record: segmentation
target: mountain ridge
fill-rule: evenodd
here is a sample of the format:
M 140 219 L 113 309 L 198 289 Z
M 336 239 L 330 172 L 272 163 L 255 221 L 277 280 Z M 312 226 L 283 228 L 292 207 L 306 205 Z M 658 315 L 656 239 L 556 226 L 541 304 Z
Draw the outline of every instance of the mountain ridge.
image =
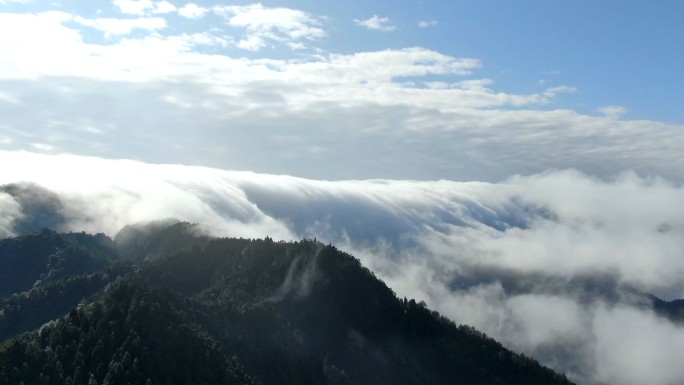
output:
M 471 327 L 459 326 L 414 300 L 398 299 L 395 293 L 352 256 L 316 241 L 276 242 L 271 239 L 208 238 L 194 235 L 193 241 L 163 249 L 178 239 L 179 229 L 192 227 L 170 225 L 149 233 L 138 234 L 140 243 L 152 250 L 164 250 L 163 256 L 133 259 L 103 280 L 108 273 L 92 273 L 106 288 L 93 291 L 94 299 L 81 298 L 66 315 L 34 331 L 6 340 L 0 352 L 0 385 L 13 383 L 18 378 L 27 383 L 49 383 L 64 383 L 69 376 L 72 383 L 174 383 L 151 366 L 140 375 L 140 367 L 131 368 L 139 351 L 130 351 L 132 342 L 115 334 L 126 330 L 128 319 L 139 327 L 163 336 L 172 329 L 175 335 L 161 354 L 171 354 L 171 362 L 177 361 L 178 376 L 196 383 L 223 383 L 374 384 L 380 383 L 533 384 L 569 384 L 569 380 L 528 358 L 510 351 Z M 73 365 L 76 355 L 93 356 L 91 341 L 110 338 L 113 331 L 103 325 L 99 332 L 83 325 L 101 322 L 105 313 L 87 313 L 87 309 L 99 303 L 106 309 L 120 309 L 110 315 L 124 320 L 114 332 L 116 348 L 94 366 L 86 358 L 81 365 Z M 214 377 L 202 378 L 202 363 L 195 357 L 177 358 L 173 354 L 187 349 L 200 349 L 217 362 L 231 361 Z M 163 320 L 174 320 L 171 324 L 137 316 L 136 309 L 144 313 L 157 306 L 169 313 Z M 55 334 L 60 327 L 72 334 L 64 341 L 47 337 L 41 333 Z M 139 293 L 138 298 L 151 298 L 131 306 L 134 293 Z M 120 263 L 120 255 L 111 255 L 111 261 Z M 107 369 L 97 367 L 107 359 Z M 56 361 L 62 362 L 61 378 Z M 37 284 L 36 291 L 45 286 Z

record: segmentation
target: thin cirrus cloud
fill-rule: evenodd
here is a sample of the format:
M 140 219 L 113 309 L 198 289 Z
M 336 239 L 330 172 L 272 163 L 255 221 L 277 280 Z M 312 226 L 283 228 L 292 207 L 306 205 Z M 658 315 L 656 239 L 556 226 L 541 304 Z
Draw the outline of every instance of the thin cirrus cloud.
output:
M 597 109 L 597 113 L 598 112 L 606 116 L 606 117 L 618 119 L 619 118 L 626 114 L 628 111 L 627 109 L 621 106 L 607 106 L 605 107 L 601 107 Z
M 100 18 L 92 19 L 88 19 L 78 16 L 74 16 L 73 21 L 81 25 L 93 28 L 98 30 L 104 32 L 106 37 L 114 35 L 127 35 L 136 29 L 150 31 L 154 31 L 162 29 L 167 26 L 165 19 L 158 17 L 149 18 L 147 17 L 132 19 Z
M 113 0 L 112 3 L 121 13 L 142 16 L 149 12 L 153 12 L 157 11 L 160 13 L 164 13 L 172 11 L 171 7 L 176 8 L 172 4 L 166 1 L 157 2 L 150 0 Z
M 83 230 L 113 235 L 125 224 L 173 217 L 201 224 L 214 235 L 292 239 L 307 237 L 333 243 L 356 255 L 400 295 L 420 299 L 459 323 L 469 323 L 503 343 L 565 373 L 578 383 L 670 384 L 684 381 L 684 371 L 669 358 L 684 353 L 684 328 L 650 311 L 647 292 L 674 299 L 684 295 L 681 277 L 684 272 L 680 251 L 684 246 L 684 221 L 675 209 L 684 198 L 683 187 L 659 178 L 643 178 L 629 172 L 610 179 L 598 179 L 570 170 L 514 177 L 499 183 L 435 181 L 377 180 L 325 181 L 197 167 L 147 164 L 135 161 L 0 151 L 1 163 L 17 165 L 2 172 L 0 183 L 34 183 L 59 197 L 59 230 Z M 0 192 L 0 236 L 12 236 L 14 223 L 25 218 L 21 198 Z
M 418 22 L 418 26 L 421 28 L 428 28 L 433 27 L 438 25 L 438 21 L 434 20 L 422 20 Z
M 357 25 L 361 26 L 370 30 L 374 30 L 388 32 L 396 30 L 396 26 L 392 24 L 388 17 L 381 17 L 377 15 L 373 15 L 373 16 L 367 19 L 354 19 L 354 21 Z

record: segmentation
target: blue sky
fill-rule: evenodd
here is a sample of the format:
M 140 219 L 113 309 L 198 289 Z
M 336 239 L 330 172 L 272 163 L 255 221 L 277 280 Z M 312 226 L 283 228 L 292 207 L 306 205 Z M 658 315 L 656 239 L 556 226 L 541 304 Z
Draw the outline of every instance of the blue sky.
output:
M 210 2 L 139 0 L 37 2 L 29 0 L 0 0 L 0 149 L 88 155 L 163 163 L 178 163 L 329 179 L 391 178 L 402 179 L 500 180 L 515 174 L 531 174 L 553 169 L 572 168 L 604 178 L 628 171 L 680 181 L 684 178 L 684 116 L 681 109 L 684 30 L 679 24 L 684 16 L 684 4 L 679 1 L 644 2 L 592 1 L 376 1 L 344 3 L 314 1 Z

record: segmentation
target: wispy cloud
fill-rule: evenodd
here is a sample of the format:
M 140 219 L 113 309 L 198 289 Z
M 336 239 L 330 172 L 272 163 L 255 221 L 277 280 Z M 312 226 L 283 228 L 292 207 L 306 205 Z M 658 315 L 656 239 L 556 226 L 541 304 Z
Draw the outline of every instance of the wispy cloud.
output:
M 245 37 L 238 43 L 239 47 L 250 50 L 259 50 L 271 42 L 299 43 L 324 37 L 328 34 L 321 28 L 319 20 L 311 14 L 295 9 L 281 7 L 275 8 L 266 7 L 261 4 L 253 4 L 244 6 L 216 6 L 212 8 L 213 12 L 226 18 L 227 22 L 230 26 L 244 29 L 246 33 Z
M 421 28 L 428 28 L 433 27 L 438 25 L 438 21 L 434 20 L 422 20 L 418 22 L 418 26 Z
M 178 7 L 167 1 L 145 0 L 112 0 L 113 5 L 122 13 L 125 14 L 140 16 L 145 16 L 149 14 L 167 14 L 176 11 Z
M 104 32 L 106 36 L 119 35 L 128 35 L 135 29 L 154 31 L 162 29 L 167 26 L 165 19 L 157 17 L 153 18 L 120 19 L 112 18 L 104 18 L 88 19 L 78 16 L 74 16 L 73 21 L 81 25 L 90 27 Z
M 118 8 L 120 12 L 127 14 L 131 14 L 140 16 L 144 16 L 147 10 L 154 8 L 154 2 L 151 0 L 112 0 L 113 5 Z
M 377 15 L 375 15 L 365 20 L 361 19 L 354 19 L 354 22 L 358 25 L 368 29 L 373 30 L 383 31 L 387 32 L 396 30 L 396 26 L 392 24 L 389 18 L 385 17 L 380 17 Z
M 543 92 L 543 95 L 549 98 L 550 99 L 555 97 L 559 94 L 566 93 L 573 93 L 577 91 L 578 90 L 574 87 L 562 85 L 560 86 L 550 87 Z
M 597 113 L 598 112 L 609 118 L 616 119 L 620 118 L 621 117 L 627 113 L 628 111 L 627 109 L 621 106 L 605 106 L 607 107 L 602 107 L 597 109 Z

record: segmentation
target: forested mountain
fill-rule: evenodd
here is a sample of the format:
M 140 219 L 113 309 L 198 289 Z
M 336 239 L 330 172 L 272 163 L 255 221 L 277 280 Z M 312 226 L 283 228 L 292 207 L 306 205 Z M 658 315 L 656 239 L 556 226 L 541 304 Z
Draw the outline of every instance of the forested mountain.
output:
M 281 242 L 229 238 L 217 239 L 197 235 L 195 225 L 160 223 L 147 227 L 129 227 L 113 241 L 101 235 L 59 234 L 48 231 L 1 241 L 0 258 L 5 276 L 12 277 L 15 265 L 23 278 L 5 284 L 4 299 L 0 300 L 0 367 L 0 384 L 350 384 L 569 384 L 566 378 L 519 354 L 514 353 L 469 326 L 458 326 L 415 300 L 400 299 L 354 257 L 317 241 Z M 45 267 L 59 249 L 65 261 L 85 261 L 88 268 L 76 269 L 68 263 L 62 263 L 61 277 L 52 279 Z
M 655 312 L 673 321 L 673 322 L 684 323 L 684 299 L 679 299 L 671 301 L 665 301 L 661 299 L 654 296 L 649 296 L 652 302 L 652 306 Z
M 27 291 L 37 284 L 74 275 L 99 271 L 118 258 L 118 253 L 113 242 L 103 234 L 93 235 L 81 233 L 58 234 L 52 231 L 45 229 L 39 232 L 27 234 L 19 237 L 0 240 L 0 296 L 5 296 L 19 292 Z

